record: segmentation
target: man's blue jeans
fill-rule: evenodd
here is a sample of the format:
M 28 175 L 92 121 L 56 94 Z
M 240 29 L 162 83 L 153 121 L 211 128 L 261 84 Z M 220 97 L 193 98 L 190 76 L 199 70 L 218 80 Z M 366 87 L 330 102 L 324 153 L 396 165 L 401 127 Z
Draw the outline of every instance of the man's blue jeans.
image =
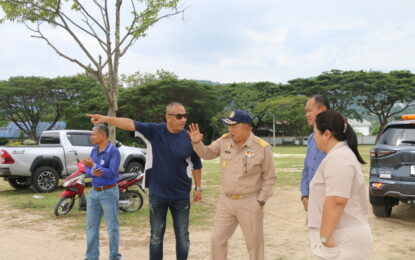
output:
M 163 241 L 166 225 L 166 215 L 169 208 L 172 215 L 174 229 L 176 240 L 176 256 L 177 260 L 186 260 L 188 256 L 189 246 L 190 245 L 188 228 L 189 228 L 190 198 L 177 200 L 167 199 L 162 198 L 150 193 L 149 201 L 150 203 L 150 224 L 151 228 L 150 249 L 150 260 L 159 260 L 163 259 Z
M 101 191 L 96 191 L 92 188 L 88 196 L 87 205 L 87 249 L 86 256 L 88 260 L 99 260 L 99 232 L 101 219 L 104 214 L 106 222 L 109 242 L 110 250 L 110 254 L 109 259 L 121 259 L 121 254 L 119 254 L 119 233 L 118 210 L 119 191 L 117 186 L 109 189 Z

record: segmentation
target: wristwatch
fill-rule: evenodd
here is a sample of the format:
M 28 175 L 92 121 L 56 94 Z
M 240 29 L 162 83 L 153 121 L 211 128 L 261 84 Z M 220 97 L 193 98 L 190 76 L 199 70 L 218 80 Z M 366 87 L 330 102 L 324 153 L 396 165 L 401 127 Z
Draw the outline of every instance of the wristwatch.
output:
M 202 187 L 196 186 L 195 187 L 196 192 L 198 190 L 202 191 L 204 189 Z
M 322 243 L 326 243 L 328 240 L 328 238 L 326 237 L 320 237 L 321 244 Z

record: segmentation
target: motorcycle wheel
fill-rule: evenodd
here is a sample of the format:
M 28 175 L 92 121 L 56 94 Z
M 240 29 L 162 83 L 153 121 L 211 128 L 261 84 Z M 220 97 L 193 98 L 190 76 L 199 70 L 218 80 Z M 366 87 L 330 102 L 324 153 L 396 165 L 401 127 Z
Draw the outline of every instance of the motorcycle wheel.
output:
M 134 204 L 128 207 L 120 207 L 121 210 L 125 212 L 133 212 L 139 210 L 143 205 L 143 198 L 141 194 L 137 191 L 133 190 L 127 190 L 126 193 L 128 197 L 128 200 L 133 200 Z
M 75 201 L 74 197 L 66 196 L 65 196 L 61 198 L 55 206 L 54 210 L 54 214 L 57 216 L 65 215 L 70 212 L 74 205 Z

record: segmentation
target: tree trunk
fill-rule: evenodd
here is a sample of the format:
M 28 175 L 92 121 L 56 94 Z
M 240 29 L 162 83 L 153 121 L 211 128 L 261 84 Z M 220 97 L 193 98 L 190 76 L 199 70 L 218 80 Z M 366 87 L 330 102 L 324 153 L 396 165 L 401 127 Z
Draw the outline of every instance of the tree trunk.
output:
M 108 116 L 115 117 L 116 117 L 117 109 L 117 99 L 116 97 L 112 97 L 112 100 L 108 100 Z M 108 125 L 109 131 L 109 138 L 111 142 L 111 143 L 115 144 L 116 140 L 116 128 L 112 125 Z

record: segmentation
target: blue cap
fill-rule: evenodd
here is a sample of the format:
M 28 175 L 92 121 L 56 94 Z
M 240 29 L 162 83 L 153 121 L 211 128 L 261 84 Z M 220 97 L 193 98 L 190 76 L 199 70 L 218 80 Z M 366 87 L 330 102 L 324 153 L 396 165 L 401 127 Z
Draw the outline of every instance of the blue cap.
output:
M 247 112 L 244 110 L 234 110 L 236 111 L 232 111 L 229 117 L 229 118 L 222 119 L 222 122 L 228 125 L 234 125 L 240 123 L 252 124 L 252 119 L 248 112 Z

